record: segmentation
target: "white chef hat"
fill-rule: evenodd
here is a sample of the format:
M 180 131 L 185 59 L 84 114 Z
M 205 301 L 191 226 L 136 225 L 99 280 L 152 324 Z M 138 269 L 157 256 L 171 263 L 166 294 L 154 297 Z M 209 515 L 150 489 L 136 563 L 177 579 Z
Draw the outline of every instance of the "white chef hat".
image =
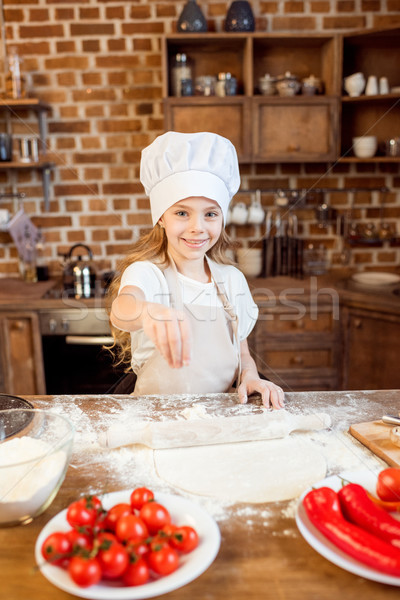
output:
M 181 133 L 170 131 L 158 137 L 147 147 L 142 152 L 140 170 L 140 179 L 150 200 L 153 227 L 167 209 L 180 200 L 193 196 L 205 197 L 216 201 L 222 209 L 225 222 L 229 204 L 240 185 L 240 179 L 237 155 L 235 148 L 229 140 L 216 134 L 207 132 L 193 133 Z

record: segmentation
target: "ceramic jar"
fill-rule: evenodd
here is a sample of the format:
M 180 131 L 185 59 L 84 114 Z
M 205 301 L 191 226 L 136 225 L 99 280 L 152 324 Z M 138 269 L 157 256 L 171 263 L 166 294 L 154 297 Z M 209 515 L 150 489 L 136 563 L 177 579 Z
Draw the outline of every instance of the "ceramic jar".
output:
M 228 10 L 225 23 L 225 31 L 230 32 L 253 32 L 255 29 L 255 22 L 253 12 L 250 3 L 246 0 L 234 0 Z
M 177 25 L 177 31 L 187 33 L 190 32 L 207 32 L 208 29 L 207 22 L 200 8 L 195 0 L 188 0 L 183 9 L 179 17 Z
M 279 77 L 276 85 L 279 95 L 283 97 L 294 96 L 300 91 L 301 85 L 296 76 L 287 71 L 284 76 Z
M 321 93 L 322 91 L 322 84 L 320 79 L 311 74 L 309 77 L 302 79 L 302 94 L 309 96 Z
M 261 94 L 267 96 L 271 96 L 277 94 L 277 89 L 276 87 L 277 79 L 267 74 L 259 78 L 258 83 L 258 88 Z

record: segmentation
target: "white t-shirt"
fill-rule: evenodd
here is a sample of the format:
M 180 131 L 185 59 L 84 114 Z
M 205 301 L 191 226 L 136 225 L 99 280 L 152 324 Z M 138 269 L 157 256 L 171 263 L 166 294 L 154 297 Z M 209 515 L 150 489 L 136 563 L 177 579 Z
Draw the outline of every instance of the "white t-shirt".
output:
M 243 274 L 234 266 L 218 264 L 208 261 L 217 268 L 223 279 L 222 283 L 229 299 L 238 317 L 238 332 L 240 341 L 246 339 L 252 330 L 258 317 L 258 307 L 254 302 L 246 280 Z M 168 285 L 161 269 L 149 261 L 139 261 L 131 264 L 122 274 L 120 290 L 126 286 L 137 286 L 143 291 L 146 301 L 159 303 L 170 306 L 170 299 Z M 214 282 L 202 283 L 178 273 L 178 281 L 182 291 L 183 304 L 214 306 L 222 306 Z M 144 334 L 143 329 L 131 333 L 132 369 L 136 372 L 141 365 L 150 357 L 154 350 L 154 343 Z

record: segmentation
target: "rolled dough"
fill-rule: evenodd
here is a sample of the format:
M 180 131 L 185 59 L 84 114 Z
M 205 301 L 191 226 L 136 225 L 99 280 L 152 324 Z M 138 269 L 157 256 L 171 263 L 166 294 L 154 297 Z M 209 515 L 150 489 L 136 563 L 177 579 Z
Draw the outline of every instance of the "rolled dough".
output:
M 159 450 L 154 451 L 155 468 L 160 478 L 177 488 L 198 495 L 236 502 L 259 503 L 288 500 L 297 497 L 309 486 L 324 478 L 326 474 L 326 461 L 316 446 L 309 440 L 294 436 L 282 439 L 251 442 L 234 443 Z

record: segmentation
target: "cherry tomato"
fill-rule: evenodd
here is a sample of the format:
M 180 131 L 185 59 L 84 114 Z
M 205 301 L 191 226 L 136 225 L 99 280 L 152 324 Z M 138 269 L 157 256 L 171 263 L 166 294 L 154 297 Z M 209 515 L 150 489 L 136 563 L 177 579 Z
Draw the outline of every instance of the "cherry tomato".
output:
M 131 506 L 127 503 L 119 503 L 110 508 L 107 513 L 103 524 L 106 529 L 113 531 L 115 531 L 116 524 L 118 520 L 121 516 L 126 515 L 132 514 Z
M 101 569 L 97 558 L 86 558 L 82 556 L 75 556 L 71 558 L 68 567 L 68 572 L 72 580 L 81 587 L 87 587 L 99 582 L 101 578 Z
M 149 579 L 150 575 L 148 566 L 146 562 L 143 558 L 140 558 L 130 563 L 127 568 L 123 575 L 123 583 L 127 586 L 134 586 L 146 584 Z
M 400 501 L 400 468 L 388 468 L 381 471 L 378 475 L 376 491 L 380 499 L 386 501 Z
M 126 543 L 126 547 L 129 555 L 134 558 L 135 557 L 142 557 L 148 553 L 149 551 L 149 547 L 147 543 L 143 542 L 132 542 L 129 539 Z
M 172 536 L 172 534 L 176 531 L 177 527 L 177 526 L 172 523 L 169 523 L 163 527 L 158 533 L 159 536 L 162 537 L 164 536 L 168 538 Z
M 166 536 L 155 535 L 151 540 L 148 545 L 150 551 L 157 551 L 161 549 L 163 547 L 169 545 L 170 538 Z
M 66 533 L 66 534 L 71 544 L 73 552 L 79 549 L 84 549 L 91 550 L 93 546 L 93 542 L 92 537 L 86 534 L 82 533 L 75 529 L 72 529 Z
M 87 495 L 80 499 L 80 500 L 84 505 L 87 509 L 93 509 L 99 514 L 103 511 L 103 507 L 100 498 L 94 495 Z
M 56 532 L 49 535 L 43 542 L 41 550 L 42 556 L 53 565 L 66 566 L 67 563 L 72 551 L 72 544 L 67 533 L 60 532 Z
M 190 552 L 197 547 L 199 542 L 199 538 L 197 533 L 195 529 L 189 526 L 182 526 L 177 528 L 170 538 L 170 542 L 171 546 L 181 552 L 186 553 Z
M 116 579 L 122 575 L 128 566 L 129 562 L 129 556 L 124 546 L 118 542 L 110 542 L 110 546 L 106 549 L 99 551 L 97 558 L 100 565 L 103 579 Z
M 115 534 L 111 532 L 105 531 L 100 531 L 95 537 L 95 543 L 98 548 L 103 548 L 101 549 L 107 548 L 113 543 L 118 542 L 118 540 Z
M 143 520 L 139 517 L 130 513 L 129 515 L 125 515 L 119 518 L 117 522 L 115 531 L 117 538 L 121 541 L 125 541 L 129 540 L 132 542 L 141 541 L 149 537 L 149 532 L 147 527 Z
M 167 509 L 162 505 L 156 502 L 151 501 L 143 505 L 139 513 L 140 518 L 144 521 L 147 526 L 149 530 L 150 534 L 154 535 L 156 533 L 171 522 L 171 518 L 169 513 Z
M 84 528 L 88 530 L 92 530 L 96 522 L 98 512 L 93 508 L 87 508 L 84 498 L 70 504 L 67 510 L 66 518 L 71 527 L 76 528 Z
M 132 493 L 130 497 L 130 501 L 132 509 L 140 510 L 146 502 L 154 500 L 154 493 L 150 490 L 144 487 L 136 488 Z
M 167 544 L 158 550 L 151 551 L 146 558 L 150 568 L 157 574 L 162 575 L 167 575 L 173 572 L 178 568 L 179 562 L 179 555 L 175 549 Z

